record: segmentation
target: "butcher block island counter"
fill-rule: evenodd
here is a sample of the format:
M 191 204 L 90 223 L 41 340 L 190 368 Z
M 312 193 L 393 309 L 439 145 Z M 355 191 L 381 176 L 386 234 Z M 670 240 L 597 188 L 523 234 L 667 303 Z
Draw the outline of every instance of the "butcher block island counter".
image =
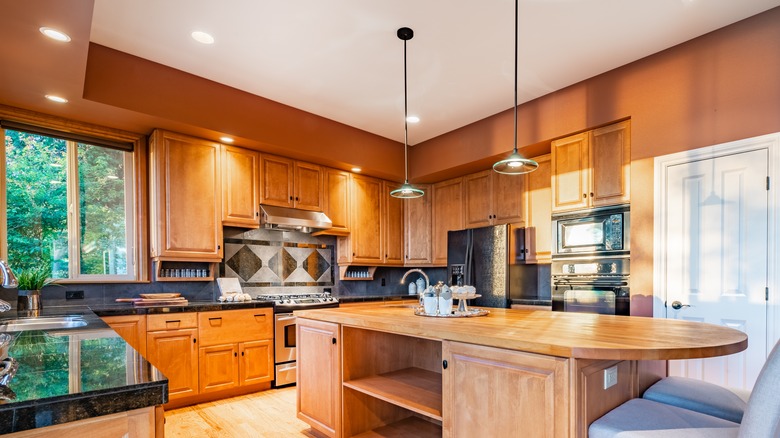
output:
M 441 318 L 417 316 L 409 306 L 388 306 L 297 311 L 298 364 L 298 416 L 327 437 L 443 436 L 448 437 L 504 436 L 541 437 L 586 437 L 588 424 L 628 399 L 637 397 L 652 382 L 644 372 L 646 361 L 712 357 L 737 353 L 747 348 L 747 335 L 734 329 L 702 323 L 650 318 L 526 310 L 491 309 L 488 316 L 469 318 Z

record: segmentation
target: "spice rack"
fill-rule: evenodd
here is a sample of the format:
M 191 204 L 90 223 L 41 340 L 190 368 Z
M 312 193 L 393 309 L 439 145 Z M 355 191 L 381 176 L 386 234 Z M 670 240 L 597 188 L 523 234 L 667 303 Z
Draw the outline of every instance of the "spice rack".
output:
M 375 272 L 377 268 L 376 266 L 339 266 L 339 277 L 341 281 L 350 280 L 373 280 Z
M 218 264 L 210 262 L 171 261 L 161 260 L 155 262 L 155 281 L 162 282 L 202 281 L 212 281 L 217 277 Z

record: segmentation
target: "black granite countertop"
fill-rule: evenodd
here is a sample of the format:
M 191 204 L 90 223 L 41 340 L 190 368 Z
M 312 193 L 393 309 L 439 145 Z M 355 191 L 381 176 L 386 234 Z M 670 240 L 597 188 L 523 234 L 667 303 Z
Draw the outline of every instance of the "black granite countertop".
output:
M 152 314 L 178 313 L 189 312 L 199 312 L 242 309 L 273 307 L 274 302 L 269 300 L 251 300 L 253 301 L 237 302 L 191 301 L 185 306 L 134 307 L 131 303 L 119 303 L 111 304 L 91 305 L 90 309 L 100 317 L 109 316 Z
M 80 315 L 87 323 L 84 327 L 8 332 L 13 338 L 7 355 L 18 362 L 18 371 L 5 388 L 6 400 L 0 400 L 0 434 L 27 430 L 167 403 L 167 379 L 88 308 L 84 306 L 43 309 L 38 316 Z M 25 312 L 11 312 L 0 313 L 0 328 L 4 320 L 28 316 Z

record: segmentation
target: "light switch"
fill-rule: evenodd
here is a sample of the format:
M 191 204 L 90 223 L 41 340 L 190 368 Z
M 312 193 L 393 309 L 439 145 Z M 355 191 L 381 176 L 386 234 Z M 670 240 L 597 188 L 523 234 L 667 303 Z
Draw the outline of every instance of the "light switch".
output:
M 604 388 L 605 390 L 617 384 L 618 378 L 618 369 L 617 365 L 604 370 Z

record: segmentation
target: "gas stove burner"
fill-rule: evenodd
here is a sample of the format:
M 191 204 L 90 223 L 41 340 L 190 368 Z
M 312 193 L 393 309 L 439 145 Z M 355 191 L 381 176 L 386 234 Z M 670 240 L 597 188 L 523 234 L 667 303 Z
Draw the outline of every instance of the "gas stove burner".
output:
M 324 293 L 296 294 L 269 294 L 256 296 L 256 300 L 274 301 L 275 312 L 286 311 L 309 308 L 338 307 L 338 299 L 331 296 L 331 293 Z

